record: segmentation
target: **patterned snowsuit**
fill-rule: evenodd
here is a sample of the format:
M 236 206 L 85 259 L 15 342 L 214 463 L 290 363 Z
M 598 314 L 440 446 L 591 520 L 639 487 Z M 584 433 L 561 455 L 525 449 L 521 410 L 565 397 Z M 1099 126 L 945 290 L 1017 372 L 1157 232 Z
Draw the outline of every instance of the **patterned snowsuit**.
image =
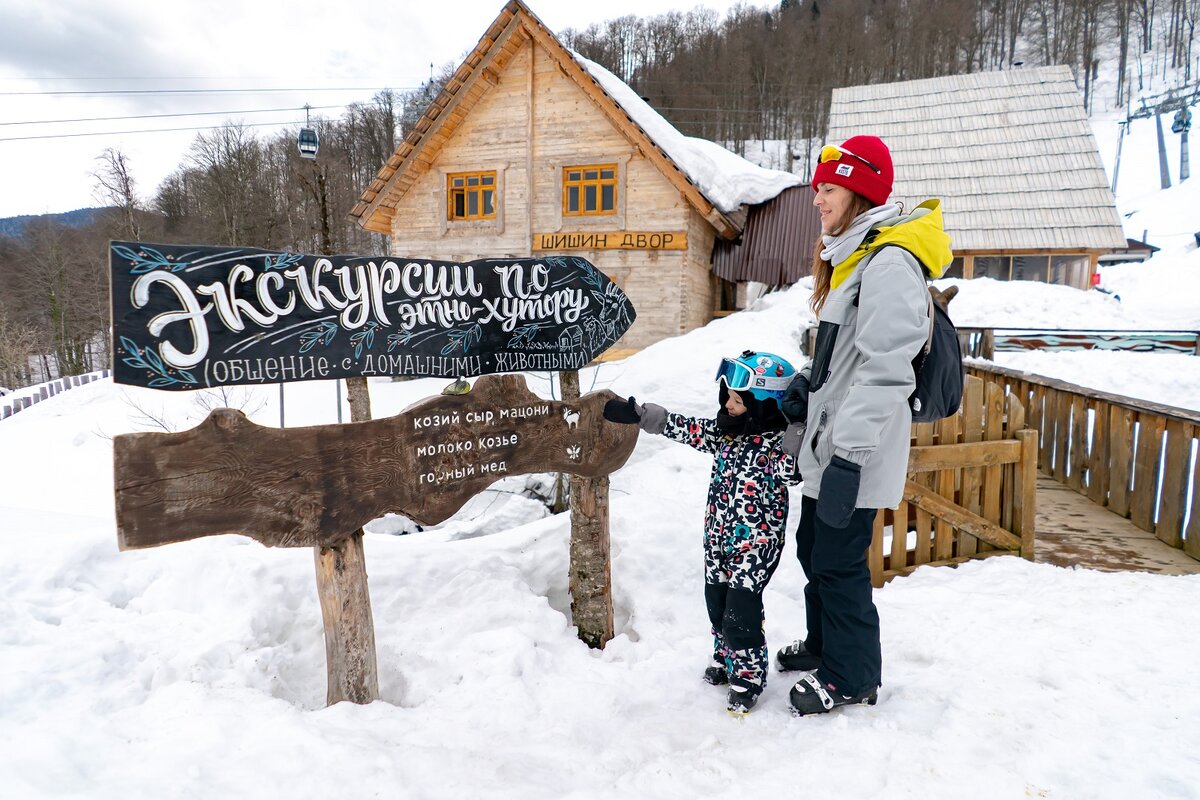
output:
M 705 596 L 714 639 L 713 662 L 724 668 L 732 686 L 742 686 L 757 694 L 765 687 L 769 661 L 763 626 L 764 620 L 762 594 L 778 563 L 784 542 L 789 503 L 787 486 L 801 482 L 792 457 L 781 450 L 783 432 L 731 435 L 721 432 L 714 420 L 688 417 L 668 412 L 664 436 L 714 456 L 705 517 L 704 561 L 705 565 Z

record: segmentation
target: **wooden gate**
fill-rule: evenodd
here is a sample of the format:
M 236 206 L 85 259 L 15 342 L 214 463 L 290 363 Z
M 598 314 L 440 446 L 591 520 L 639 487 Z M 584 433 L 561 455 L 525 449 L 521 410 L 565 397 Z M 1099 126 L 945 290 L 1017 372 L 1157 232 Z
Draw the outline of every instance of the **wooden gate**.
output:
M 1025 408 L 1014 395 L 1006 394 L 1002 387 L 968 375 L 960 412 L 937 423 L 914 424 L 908 477 L 902 502 L 897 509 L 880 509 L 867 557 L 876 588 L 895 576 L 910 573 L 919 566 L 955 564 L 974 559 L 1010 554 L 1033 560 L 1035 527 L 1034 523 L 1038 445 L 1036 431 L 1025 429 Z

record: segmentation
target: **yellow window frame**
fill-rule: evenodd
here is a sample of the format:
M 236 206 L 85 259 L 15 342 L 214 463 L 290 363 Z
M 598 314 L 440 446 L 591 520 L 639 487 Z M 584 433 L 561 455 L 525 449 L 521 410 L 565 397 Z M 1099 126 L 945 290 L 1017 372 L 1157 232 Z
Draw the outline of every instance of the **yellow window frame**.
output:
M 563 167 L 562 178 L 562 216 L 597 216 L 617 214 L 618 174 L 618 164 L 606 164 L 579 165 Z
M 467 221 L 496 219 L 496 202 L 497 172 L 492 170 L 469 172 L 447 173 L 447 219 L 453 221 Z

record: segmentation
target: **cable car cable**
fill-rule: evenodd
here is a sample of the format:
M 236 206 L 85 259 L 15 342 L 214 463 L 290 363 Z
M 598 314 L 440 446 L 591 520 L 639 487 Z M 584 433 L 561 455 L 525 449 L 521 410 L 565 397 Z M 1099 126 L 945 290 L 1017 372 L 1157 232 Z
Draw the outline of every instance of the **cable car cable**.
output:
M 227 126 L 221 125 L 206 126 L 116 131 L 101 131 L 65 134 L 55 134 L 12 137 L 0 137 L 0 142 L 69 138 L 110 135 L 111 136 L 131 134 L 154 133 L 189 131 L 218 130 Z M 298 121 L 279 121 L 279 122 L 245 123 L 240 127 L 279 127 L 295 125 Z
M 322 87 L 270 88 L 182 89 L 161 90 L 152 89 L 43 91 L 0 91 L 0 96 L 93 96 L 140 95 L 203 94 L 240 93 L 259 93 L 263 94 L 278 93 L 336 91 L 408 91 L 413 87 Z
M 147 119 L 215 115 L 231 115 L 257 113 L 271 113 L 301 110 L 304 107 L 287 107 L 283 108 L 259 109 L 248 109 L 225 111 L 188 112 L 174 113 L 105 117 L 46 120 L 0 122 L 0 126 L 50 124 Z M 349 104 L 333 104 L 335 105 L 312 106 L 313 109 L 323 109 L 344 108 Z

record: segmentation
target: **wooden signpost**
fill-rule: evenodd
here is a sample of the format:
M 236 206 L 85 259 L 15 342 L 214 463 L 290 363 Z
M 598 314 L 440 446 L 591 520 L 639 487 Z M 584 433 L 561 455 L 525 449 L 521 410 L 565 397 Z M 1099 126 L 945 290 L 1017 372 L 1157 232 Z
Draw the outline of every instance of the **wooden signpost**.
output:
M 216 409 L 195 429 L 177 433 L 135 433 L 114 437 L 118 544 L 122 550 L 149 547 L 221 534 L 240 533 L 269 546 L 317 548 L 318 583 L 327 643 L 328 701 L 368 702 L 378 698 L 373 627 L 361 547 L 339 547 L 368 521 L 393 511 L 430 526 L 445 520 L 480 491 L 502 476 L 559 471 L 601 481 L 625 462 L 636 444 L 637 428 L 604 421 L 603 403 L 617 396 L 608 391 L 590 393 L 574 402 L 546 401 L 531 394 L 521 376 L 483 376 L 466 396 L 434 396 L 393 417 L 349 424 L 280 429 L 257 426 L 236 409 Z M 597 604 L 593 593 L 576 600 L 580 638 L 597 647 L 611 637 L 611 596 L 607 593 L 597 601 L 609 609 L 606 630 L 594 630 L 598 615 L 584 612 Z M 607 543 L 607 513 L 590 527 L 601 526 Z
M 602 406 L 616 395 L 606 391 L 579 397 L 575 370 L 609 347 L 632 323 L 635 311 L 619 288 L 582 258 L 480 260 L 465 265 L 424 260 L 305 256 L 239 248 L 202 248 L 117 242 L 112 244 L 114 349 L 120 362 L 116 381 L 168 390 L 341 376 L 361 381 L 364 374 L 481 376 L 468 393 L 435 396 L 385 420 L 358 419 L 350 424 L 281 429 L 258 426 L 234 409 L 217 409 L 193 430 L 176 433 L 134 433 L 113 438 L 118 541 L 122 551 L 235 532 L 270 546 L 313 547 L 327 653 L 328 701 L 370 702 L 379 696 L 374 637 L 362 543 L 362 525 L 388 512 L 400 513 L 429 526 L 443 521 L 501 476 L 561 471 L 572 475 L 571 590 L 579 638 L 597 648 L 613 637 L 608 558 L 607 475 L 624 464 L 636 444 L 637 428 L 605 422 Z M 564 369 L 566 402 L 544 400 L 531 393 L 520 375 L 493 375 L 523 369 Z M 314 348 L 328 348 L 322 356 L 305 356 Z
M 228 533 L 243 534 L 269 546 L 327 546 L 387 512 L 400 513 L 426 526 L 441 523 L 501 476 L 562 471 L 587 477 L 605 476 L 625 463 L 636 441 L 637 428 L 605 422 L 601 414 L 604 402 L 617 396 L 608 391 L 590 393 L 574 403 L 545 400 L 530 393 L 522 376 L 481 376 L 467 395 L 430 397 L 393 417 L 354 423 L 281 429 L 258 426 L 234 409 L 216 409 L 197 428 L 177 433 L 134 433 L 114 437 L 118 544 L 124 551 Z
M 115 382 L 167 390 L 383 375 L 466 377 L 503 372 L 577 370 L 613 345 L 635 320 L 635 311 L 623 292 L 587 260 L 575 256 L 447 262 L 421 258 L 311 255 L 257 249 L 118 242 L 110 243 L 114 369 Z

